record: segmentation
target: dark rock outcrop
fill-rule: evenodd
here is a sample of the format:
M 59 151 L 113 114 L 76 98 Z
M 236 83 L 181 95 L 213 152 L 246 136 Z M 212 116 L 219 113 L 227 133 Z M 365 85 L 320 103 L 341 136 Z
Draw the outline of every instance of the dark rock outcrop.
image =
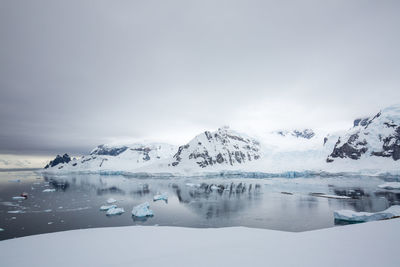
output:
M 392 106 L 378 113 L 371 119 L 367 118 L 354 120 L 354 128 L 350 129 L 348 134 L 339 138 L 334 147 L 332 152 L 328 157 L 326 161 L 329 162 L 333 162 L 335 158 L 349 158 L 357 161 L 363 155 L 370 156 L 391 158 L 396 161 L 400 159 L 400 106 Z
M 63 156 L 57 155 L 55 159 L 49 162 L 44 168 L 46 169 L 50 167 L 53 167 L 59 164 L 68 163 L 72 160 L 68 154 L 64 154 Z
M 101 155 L 116 156 L 126 151 L 128 148 L 127 146 L 115 147 L 108 147 L 104 145 L 100 145 L 94 149 L 90 154 L 91 155 Z
M 289 136 L 287 135 L 293 136 L 297 138 L 301 138 L 310 139 L 314 137 L 315 135 L 314 131 L 311 129 L 306 129 L 300 130 L 294 129 L 296 130 L 288 131 L 283 131 L 283 130 L 275 132 L 279 135 L 284 136 Z

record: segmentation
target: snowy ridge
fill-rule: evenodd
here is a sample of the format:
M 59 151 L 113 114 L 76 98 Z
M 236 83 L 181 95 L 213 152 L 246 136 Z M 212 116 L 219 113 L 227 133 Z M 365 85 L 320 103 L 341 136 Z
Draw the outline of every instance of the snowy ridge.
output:
M 151 143 L 147 144 L 115 145 L 101 145 L 92 150 L 90 154 L 77 159 L 65 160 L 60 156 L 45 170 L 46 172 L 61 173 L 71 172 L 80 173 L 97 173 L 105 175 L 121 174 L 135 176 L 161 177 L 172 176 L 223 176 L 270 177 L 276 176 L 287 177 L 296 177 L 310 175 L 355 175 L 400 177 L 400 105 L 384 109 L 371 118 L 356 119 L 352 128 L 347 131 L 325 134 L 308 129 L 303 131 L 298 130 L 296 135 L 291 129 L 283 134 L 274 132 L 255 138 L 235 131 L 225 126 L 213 132 L 206 131 L 196 136 L 188 143 L 179 147 L 166 144 Z

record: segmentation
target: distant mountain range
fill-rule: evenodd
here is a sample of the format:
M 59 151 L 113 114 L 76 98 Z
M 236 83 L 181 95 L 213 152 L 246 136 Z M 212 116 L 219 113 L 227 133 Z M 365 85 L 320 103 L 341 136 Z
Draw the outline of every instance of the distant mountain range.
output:
M 99 145 L 87 155 L 71 159 L 68 155 L 58 156 L 45 167 L 45 172 L 62 173 L 68 172 L 101 173 L 122 173 L 156 175 L 197 175 L 231 173 L 277 174 L 288 173 L 355 173 L 369 175 L 392 174 L 396 175 L 400 173 L 400 104 L 383 109 L 372 117 L 355 119 L 353 125 L 349 130 L 339 133 L 334 133 L 327 136 L 322 136 L 310 129 L 279 130 L 269 134 L 260 140 L 235 131 L 226 126 L 220 128 L 214 132 L 206 131 L 196 136 L 188 143 L 177 147 L 172 145 L 159 143 L 147 143 L 115 146 L 111 145 Z

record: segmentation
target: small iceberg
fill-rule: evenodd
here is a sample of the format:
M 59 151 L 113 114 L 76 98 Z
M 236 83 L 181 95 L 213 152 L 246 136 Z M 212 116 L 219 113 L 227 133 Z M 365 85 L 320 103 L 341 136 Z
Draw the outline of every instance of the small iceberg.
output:
M 11 198 L 14 200 L 23 200 L 27 199 L 23 196 L 15 196 Z
M 379 187 L 379 188 L 391 190 L 396 189 L 400 189 L 400 182 L 387 182 L 385 183 L 377 186 Z
M 0 232 L 4 231 L 4 229 L 2 228 L 0 228 Z
M 311 196 L 320 197 L 326 198 L 337 199 L 351 199 L 351 197 L 347 196 L 332 195 L 328 194 L 320 193 L 310 193 Z
M 14 211 L 9 211 L 6 213 L 14 214 L 18 214 L 25 213 L 25 211 L 21 210 L 12 210 Z
M 117 208 L 117 205 L 104 205 L 100 207 L 100 211 L 108 211 L 110 209 Z
M 112 204 L 118 201 L 113 198 L 109 198 L 107 201 L 108 204 Z
M 168 195 L 165 193 L 161 193 L 163 194 L 158 194 L 153 197 L 153 201 L 165 200 L 163 201 L 167 202 L 168 200 Z
M 45 189 L 41 192 L 54 192 L 57 190 L 55 189 Z
M 400 216 L 400 205 L 394 205 L 383 211 L 374 213 L 366 212 L 358 212 L 350 210 L 344 210 L 334 211 L 334 216 L 335 220 L 345 221 L 350 222 L 364 222 L 388 219 Z
M 143 203 L 134 207 L 133 207 L 132 211 L 132 215 L 136 217 L 143 217 L 152 216 L 154 215 L 152 210 L 149 209 L 150 206 L 148 202 L 144 202 L 146 203 Z
M 108 210 L 106 214 L 108 216 L 116 215 L 120 215 L 124 213 L 125 212 L 123 208 L 120 208 L 115 207 L 108 209 Z

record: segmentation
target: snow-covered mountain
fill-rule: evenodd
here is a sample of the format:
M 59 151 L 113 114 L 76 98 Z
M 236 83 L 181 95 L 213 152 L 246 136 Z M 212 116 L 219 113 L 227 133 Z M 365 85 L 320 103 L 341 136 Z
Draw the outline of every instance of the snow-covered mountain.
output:
M 337 159 L 347 159 L 358 160 L 361 158 L 365 158 L 384 157 L 396 161 L 400 159 L 400 105 L 396 105 L 384 109 L 371 118 L 358 119 L 354 121 L 354 127 L 348 131 L 345 135 L 339 137 L 332 152 L 327 159 L 328 163 L 335 161 Z
M 46 171 L 61 172 L 94 172 L 111 173 L 120 172 L 175 175 L 200 175 L 230 172 L 243 172 L 277 174 L 294 172 L 301 173 L 357 173 L 371 175 L 387 173 L 400 175 L 400 104 L 384 109 L 373 117 L 356 119 L 349 130 L 327 134 L 309 129 L 299 130 L 282 130 L 269 133 L 263 136 L 250 137 L 245 134 L 236 132 L 228 127 L 222 127 L 213 132 L 206 131 L 196 136 L 188 143 L 178 147 L 166 144 L 101 145 L 92 150 L 89 155 L 85 155 L 78 159 L 70 159 L 59 156 L 48 165 Z
M 146 144 L 136 143 L 138 144 L 124 145 L 112 145 L 106 144 L 100 145 L 91 151 L 89 155 L 82 156 L 78 159 L 70 159 L 66 161 L 62 161 L 58 160 L 57 164 L 54 164 L 55 160 L 60 159 L 60 155 L 54 160 L 52 161 L 53 163 L 46 167 L 51 170 L 69 171 L 74 172 L 104 172 L 131 171 L 144 166 L 149 165 L 162 160 L 171 158 L 176 151 L 177 147 L 173 145 L 160 143 L 150 143 Z
M 189 166 L 197 166 L 203 168 L 215 165 L 226 166 L 234 166 L 257 160 L 262 156 L 260 149 L 260 145 L 259 141 L 236 132 L 225 126 L 214 132 L 206 131 L 192 139 L 188 144 L 179 147 L 178 151 L 173 157 L 173 162 L 170 164 L 175 167 L 180 165 Z

